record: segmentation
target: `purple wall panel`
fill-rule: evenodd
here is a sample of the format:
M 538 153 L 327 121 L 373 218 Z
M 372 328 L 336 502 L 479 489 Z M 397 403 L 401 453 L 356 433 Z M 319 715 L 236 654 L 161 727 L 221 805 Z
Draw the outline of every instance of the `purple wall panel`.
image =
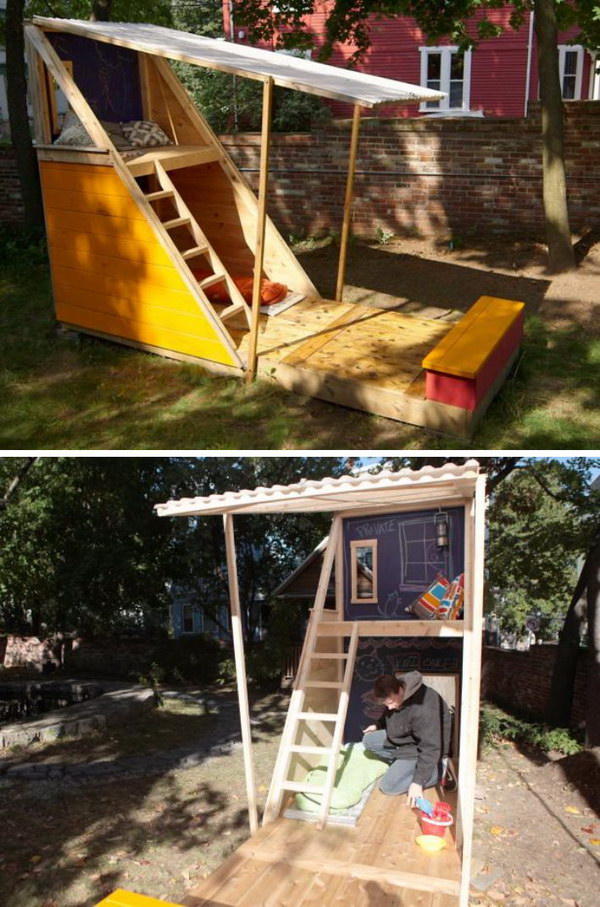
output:
M 101 119 L 114 122 L 143 119 L 137 53 L 129 49 L 66 33 L 50 33 L 46 34 L 61 59 L 73 61 L 73 76 L 76 83 L 97 116 Z
M 464 508 L 457 507 L 443 509 L 449 520 L 449 548 L 439 549 L 436 543 L 435 517 L 440 509 L 389 514 L 373 517 L 361 517 L 344 520 L 344 616 L 346 620 L 365 619 L 414 619 L 414 615 L 406 612 L 406 608 L 424 591 L 440 571 L 450 580 L 464 570 Z M 350 604 L 350 541 L 376 539 L 378 544 L 378 602 L 373 604 L 362 603 Z

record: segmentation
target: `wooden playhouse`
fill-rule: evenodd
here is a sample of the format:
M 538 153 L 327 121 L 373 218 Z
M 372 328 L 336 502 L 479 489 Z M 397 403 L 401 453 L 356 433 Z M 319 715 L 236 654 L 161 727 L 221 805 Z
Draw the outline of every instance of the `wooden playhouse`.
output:
M 482 617 L 485 481 L 475 460 L 466 464 L 316 481 L 172 501 L 156 506 L 158 516 L 223 517 L 251 837 L 184 901 L 190 907 L 237 907 L 241 905 L 384 904 L 406 907 L 466 907 L 468 901 L 477 749 Z M 234 537 L 233 515 L 255 513 L 308 513 L 331 512 L 332 521 L 300 663 L 260 828 L 254 775 Z M 433 856 L 422 853 L 414 841 L 420 832 L 415 812 L 407 806 L 405 797 L 387 797 L 374 788 L 354 826 L 331 823 L 330 802 L 341 745 L 356 737 L 369 704 L 365 694 L 378 674 L 417 668 L 454 708 L 454 747 L 452 757 L 459 785 L 454 795 L 428 789 L 427 798 L 451 801 L 456 820 L 444 851 Z M 464 574 L 464 611 L 459 620 L 419 620 L 405 608 L 438 572 Z M 289 800 L 300 792 L 311 792 L 306 773 L 324 758 L 328 766 L 321 806 L 313 821 L 300 821 L 282 815 Z M 146 905 L 151 901 L 120 890 L 101 903 L 107 905 Z M 331 576 L 335 578 L 335 608 L 323 608 Z
M 211 370 L 252 378 L 256 373 L 268 375 L 290 390 L 437 430 L 469 435 L 503 382 L 516 357 L 522 333 L 522 303 L 482 297 L 457 324 L 342 301 L 361 107 L 442 98 L 428 89 L 261 50 L 153 26 L 36 17 L 25 28 L 38 155 L 49 244 L 56 317 L 64 326 L 165 355 L 194 361 Z M 274 84 L 352 103 L 354 113 L 335 300 L 324 300 L 266 214 L 271 101 Z M 263 119 L 258 200 L 221 145 L 166 60 L 170 59 L 213 68 L 263 82 Z M 57 110 L 57 85 L 69 102 L 71 122 L 84 138 L 67 145 Z M 264 279 L 287 287 L 287 299 L 267 309 L 262 293 Z M 141 130 L 126 133 L 123 125 L 141 124 Z

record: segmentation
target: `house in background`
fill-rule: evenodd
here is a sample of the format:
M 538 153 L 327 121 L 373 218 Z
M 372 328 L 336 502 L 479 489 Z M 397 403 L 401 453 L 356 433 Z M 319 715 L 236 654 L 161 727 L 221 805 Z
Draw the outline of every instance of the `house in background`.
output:
M 315 548 L 283 582 L 274 590 L 273 598 L 306 603 L 308 618 L 308 608 L 312 607 L 321 573 L 324 553 L 327 545 L 328 537 L 325 537 Z M 325 608 L 335 609 L 335 585 L 334 578 L 330 577 L 325 600 Z
M 529 102 L 539 100 L 537 58 L 533 12 L 529 12 L 521 29 L 511 30 L 509 23 L 511 6 L 488 10 L 487 17 L 494 24 L 502 25 L 505 29 L 500 36 L 479 42 L 476 50 L 459 55 L 457 47 L 444 39 L 436 46 L 428 46 L 425 36 L 412 19 L 371 19 L 370 28 L 372 45 L 356 69 L 375 75 L 399 80 L 443 91 L 448 96 L 442 101 L 430 101 L 416 106 L 378 108 L 377 116 L 457 116 L 516 117 L 528 116 Z M 596 55 L 579 45 L 569 45 L 579 30 L 573 28 L 559 34 L 559 62 L 563 99 L 568 100 L 600 100 L 600 75 L 596 70 Z M 329 2 L 325 0 L 319 11 L 305 17 L 307 29 L 314 35 L 317 49 L 323 42 L 324 28 Z M 227 36 L 238 43 L 248 43 L 246 29 L 231 27 L 230 2 L 223 2 L 224 27 Z M 355 48 L 348 44 L 337 46 L 329 63 L 345 68 Z M 334 116 L 345 117 L 352 113 L 349 105 L 331 102 Z M 470 21 L 470 34 L 476 38 L 476 22 L 483 17 L 483 12 Z
M 216 602 L 209 613 L 201 603 L 201 593 L 173 588 L 172 593 L 172 600 L 170 606 L 170 628 L 175 638 L 205 634 L 222 641 L 231 642 L 231 632 L 228 601 L 224 599 Z

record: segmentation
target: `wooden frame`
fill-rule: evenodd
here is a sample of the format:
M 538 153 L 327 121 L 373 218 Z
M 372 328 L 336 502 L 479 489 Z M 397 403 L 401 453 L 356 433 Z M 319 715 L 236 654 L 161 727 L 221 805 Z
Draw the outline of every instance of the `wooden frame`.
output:
M 357 479 L 326 480 L 297 488 L 312 493 L 306 501 L 294 497 L 292 487 L 277 497 L 277 490 L 235 493 L 158 505 L 158 515 L 199 515 L 219 511 L 231 519 L 235 512 L 262 512 L 269 501 L 267 512 L 310 512 L 313 498 L 336 512 L 323 559 L 321 573 L 263 819 L 263 825 L 207 882 L 191 892 L 195 903 L 208 905 L 215 901 L 235 905 L 248 893 L 247 885 L 236 887 L 236 878 L 260 878 L 261 892 L 266 893 L 280 877 L 290 875 L 303 890 L 303 873 L 319 874 L 318 903 L 333 904 L 342 880 L 375 881 L 392 901 L 400 895 L 406 907 L 418 904 L 468 907 L 477 749 L 483 594 L 483 569 L 485 514 L 485 477 L 473 473 L 471 463 L 461 467 L 447 466 L 431 472 L 430 482 L 425 469 L 416 474 L 420 480 L 402 487 L 400 477 L 410 475 L 410 469 L 400 472 L 397 486 L 389 484 L 390 502 L 385 506 L 376 495 L 378 484 L 385 488 L 390 478 L 384 474 L 368 483 L 378 503 L 370 504 L 367 494 L 358 505 L 356 498 Z M 313 825 L 279 817 L 285 793 L 307 789 L 301 778 L 325 751 L 335 754 L 339 736 L 339 714 L 345 714 L 344 697 L 353 660 L 352 652 L 343 651 L 343 640 L 352 637 L 354 647 L 361 636 L 463 638 L 462 683 L 456 682 L 458 719 L 458 793 L 455 810 L 456 856 L 460 851 L 460 863 L 428 860 L 421 865 L 411 849 L 407 854 L 411 869 L 377 860 L 381 846 L 370 844 L 369 829 L 403 814 L 397 803 L 385 797 L 370 810 L 363 826 L 360 819 L 351 841 L 343 837 L 350 830 L 332 826 L 322 839 Z M 452 505 L 464 506 L 465 552 L 465 617 L 461 621 L 375 620 L 344 620 L 342 589 L 344 580 L 343 520 L 361 514 L 379 514 Z M 330 577 L 335 569 L 337 610 L 323 610 Z M 399 824 L 397 844 L 410 847 L 412 813 L 407 810 L 407 824 Z M 327 787 L 319 823 L 326 821 Z M 367 904 L 349 892 L 347 902 Z M 455 483 L 454 494 L 449 494 L 446 477 Z M 338 487 L 345 498 L 336 503 L 335 492 Z M 309 729 L 299 730 L 307 719 L 311 719 Z M 345 853 L 344 861 L 336 859 L 336 853 Z
M 423 382 L 423 354 L 435 347 L 452 328 L 451 323 L 341 301 L 343 295 L 361 109 L 392 99 L 409 103 L 440 94 L 419 88 L 257 50 L 244 48 L 152 26 L 37 18 L 25 27 L 33 81 L 32 89 L 57 321 L 80 331 L 252 380 L 256 375 L 274 381 L 290 391 L 459 436 L 470 436 L 509 371 L 509 361 L 473 410 L 451 400 L 430 399 Z M 323 299 L 267 215 L 267 201 L 272 92 L 275 83 L 354 103 L 335 300 Z M 54 31 L 77 35 L 135 51 L 139 66 L 141 103 L 144 116 L 159 123 L 175 144 L 150 150 L 134 158 L 120 153 L 45 34 Z M 258 200 L 167 63 L 170 57 L 264 81 L 261 149 Z M 55 79 L 96 146 L 82 149 L 49 146 L 53 114 L 48 79 Z M 286 285 L 293 306 L 271 317 L 261 304 L 262 278 Z M 237 278 L 252 277 L 251 302 L 239 290 Z M 146 225 L 132 241 L 128 223 L 141 217 Z M 111 218 L 116 244 L 106 247 L 106 218 Z M 161 215 L 170 197 L 178 215 L 165 220 Z M 58 198 L 55 181 L 61 178 L 67 193 Z M 65 226 L 56 211 L 74 213 Z M 151 191 L 144 187 L 143 179 L 161 184 Z M 76 245 L 80 242 L 67 266 L 66 251 Z M 126 201 L 111 202 L 125 187 Z M 85 228 L 83 215 L 99 215 Z M 174 292 L 165 304 L 164 285 Z M 77 167 L 77 192 L 70 186 Z
M 350 604 L 367 604 L 371 603 L 376 604 L 378 601 L 378 573 L 377 552 L 378 544 L 377 539 L 365 539 L 363 540 L 354 540 L 350 542 L 350 578 L 351 582 L 350 597 Z M 372 561 L 371 576 L 369 577 L 364 573 L 365 567 L 359 562 L 359 549 L 371 549 L 372 555 Z M 371 582 L 371 595 L 367 596 L 360 595 L 359 582 L 359 574 L 361 572 L 365 575 L 367 580 Z

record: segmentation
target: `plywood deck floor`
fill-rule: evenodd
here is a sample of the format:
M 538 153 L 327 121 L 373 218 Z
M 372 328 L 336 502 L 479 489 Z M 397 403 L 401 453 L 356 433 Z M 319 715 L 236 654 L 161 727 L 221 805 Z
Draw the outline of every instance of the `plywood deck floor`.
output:
M 440 431 L 450 431 L 460 434 L 469 433 L 471 415 L 463 410 L 426 400 L 422 359 L 451 329 L 452 323 L 371 307 L 319 299 L 306 299 L 275 316 L 261 315 L 258 338 L 258 372 L 270 377 L 289 390 Z M 248 332 L 229 328 L 240 354 L 246 361 L 248 356 Z
M 403 797 L 390 798 L 375 789 L 355 827 L 328 826 L 320 832 L 313 823 L 281 818 L 262 828 L 247 841 L 200 886 L 190 891 L 183 903 L 189 907 L 256 907 L 262 905 L 285 907 L 344 904 L 354 907 L 377 907 L 384 905 L 399 907 L 457 907 L 461 864 L 452 836 L 447 836 L 448 847 L 434 856 L 426 856 L 414 842 L 420 831 L 415 813 L 406 806 Z

